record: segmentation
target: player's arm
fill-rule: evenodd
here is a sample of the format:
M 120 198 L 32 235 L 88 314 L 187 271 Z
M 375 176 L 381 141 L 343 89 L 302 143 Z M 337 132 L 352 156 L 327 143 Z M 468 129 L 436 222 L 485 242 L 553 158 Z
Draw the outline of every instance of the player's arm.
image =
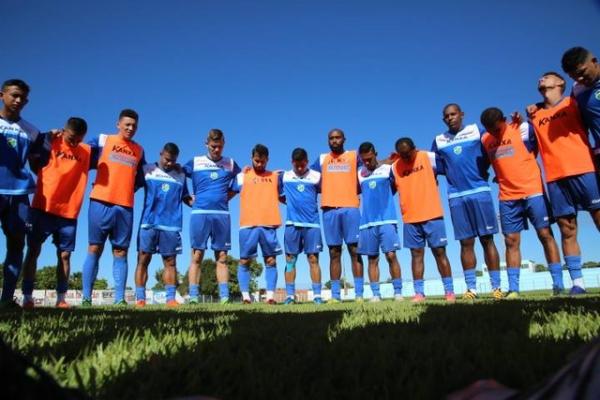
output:
M 286 204 L 286 198 L 285 193 L 283 187 L 283 171 L 280 171 L 278 174 L 278 192 L 279 202 Z
M 45 133 L 39 133 L 29 149 L 28 158 L 29 165 L 31 170 L 36 174 L 49 162 L 50 155 L 51 151 L 52 141 L 54 137 L 50 131 Z
M 134 191 L 136 191 L 141 188 L 145 186 L 145 180 L 144 165 L 146 165 L 145 155 L 142 149 L 142 155 L 140 161 L 138 162 L 134 186 Z
M 98 163 L 103 147 L 103 145 L 100 140 L 99 136 L 88 141 L 87 143 L 90 147 L 91 151 L 90 164 L 90 169 L 97 169 Z
M 394 174 L 392 169 L 390 169 L 389 177 L 390 187 L 393 195 L 395 195 L 397 191 L 397 188 Z
M 183 185 L 182 198 L 182 202 L 187 205 L 187 206 L 192 207 L 193 204 L 195 199 L 194 198 L 189 192 L 187 184 L 187 179 L 184 179 Z
M 320 155 L 313 163 L 310 167 L 310 169 L 314 170 L 320 173 L 322 172 L 322 169 L 320 159 Z

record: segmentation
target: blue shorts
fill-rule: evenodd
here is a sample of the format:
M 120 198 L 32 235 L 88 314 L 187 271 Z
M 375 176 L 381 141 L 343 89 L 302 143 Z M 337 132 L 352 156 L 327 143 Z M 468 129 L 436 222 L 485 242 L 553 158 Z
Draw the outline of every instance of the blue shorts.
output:
M 358 208 L 331 208 L 323 210 L 323 224 L 325 239 L 328 246 L 341 246 L 344 242 L 347 244 L 356 244 L 359 240 L 360 212 Z
M 88 213 L 88 223 L 89 245 L 103 245 L 108 237 L 113 247 L 127 249 L 129 246 L 132 234 L 133 216 L 133 209 L 128 207 L 101 202 L 93 199 L 90 201 Z
M 288 225 L 285 227 L 284 240 L 285 254 L 297 255 L 304 251 L 305 254 L 316 254 L 322 251 L 322 241 L 320 228 L 314 227 L 300 227 L 292 225 Z
M 491 193 L 486 191 L 449 199 L 449 204 L 455 239 L 460 240 L 482 236 L 490 235 L 498 233 L 498 226 Z
M 552 208 L 552 212 L 555 217 L 558 217 L 576 214 L 578 210 L 584 210 L 591 211 L 600 208 L 600 192 L 598 180 L 599 176 L 594 172 L 567 177 L 547 184 L 548 193 Z
M 75 248 L 76 239 L 77 223 L 76 219 L 65 218 L 33 208 L 31 208 L 29 216 L 30 231 L 27 236 L 27 240 L 28 246 L 41 245 L 51 234 L 53 237 L 53 242 L 60 251 L 73 252 Z
M 199 250 L 206 250 L 209 237 L 211 240 L 211 249 L 215 251 L 229 251 L 231 248 L 231 226 L 229 214 L 214 214 L 192 213 L 190 221 L 190 236 L 191 248 Z
M 140 228 L 138 235 L 138 251 L 146 253 L 154 254 L 158 253 L 165 257 L 182 253 L 181 233 L 177 231 L 168 231 L 151 228 L 143 229 L 145 228 Z
M 550 226 L 551 220 L 550 206 L 545 195 L 538 195 L 540 196 L 531 197 L 524 199 L 516 200 L 500 201 L 499 205 L 501 225 L 503 234 L 516 233 L 528 229 L 528 221 L 530 221 L 536 230 Z
M 447 245 L 447 238 L 444 220 L 443 218 L 439 218 L 435 219 L 417 223 L 404 223 L 403 228 L 403 239 L 404 247 L 412 249 L 424 248 L 426 244 L 431 248 L 443 247 Z
M 7 232 L 25 234 L 29 208 L 29 199 L 28 195 L 12 195 L 0 194 L 0 220 L 4 233 L 7 234 Z
M 282 253 L 281 247 L 278 241 L 276 233 L 276 228 L 262 227 L 252 227 L 248 228 L 239 229 L 240 258 L 245 259 L 251 259 L 257 257 L 257 250 L 259 243 L 260 245 L 263 257 L 274 256 Z
M 363 255 L 374 256 L 379 255 L 379 251 L 381 248 L 381 252 L 386 253 L 399 250 L 401 247 L 396 224 L 386 224 L 382 225 L 373 226 L 360 230 L 360 235 L 358 247 L 358 253 Z

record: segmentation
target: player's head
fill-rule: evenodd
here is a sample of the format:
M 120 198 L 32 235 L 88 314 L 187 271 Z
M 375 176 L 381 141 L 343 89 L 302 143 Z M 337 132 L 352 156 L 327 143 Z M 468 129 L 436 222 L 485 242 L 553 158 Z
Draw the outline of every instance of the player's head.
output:
M 407 137 L 402 137 L 395 142 L 395 149 L 400 158 L 405 161 L 410 162 L 414 160 L 416 156 L 417 150 L 416 152 L 416 147 L 412 139 Z
M 463 123 L 464 113 L 459 105 L 455 103 L 448 103 L 443 109 L 443 120 L 446 125 L 450 131 L 455 133 L 459 131 L 462 127 Z
M 503 113 L 499 108 L 495 107 L 489 107 L 484 110 L 480 116 L 480 120 L 485 129 L 491 134 L 495 136 L 499 135 L 503 132 L 506 127 L 506 119 Z
M 538 81 L 538 91 L 545 97 L 550 94 L 555 93 L 561 95 L 564 93 L 566 83 L 564 78 L 558 72 L 550 71 L 543 74 L 541 78 Z
M 120 136 L 127 140 L 131 140 L 134 136 L 137 130 L 139 117 L 137 112 L 131 109 L 124 109 L 119 113 L 119 118 L 117 124 L 118 132 Z
M 594 55 L 588 50 L 582 47 L 573 47 L 563 54 L 561 62 L 563 71 L 570 76 L 573 80 L 586 86 L 590 87 L 600 79 L 600 65 Z
M 16 118 L 20 117 L 20 113 L 28 102 L 28 97 L 30 90 L 29 86 L 23 81 L 19 79 L 9 79 L 3 83 L 0 92 L 0 97 L 4 105 L 3 108 L 9 117 Z
M 330 130 L 328 134 L 328 143 L 331 151 L 338 154 L 344 152 L 345 134 L 341 129 L 335 128 Z
M 173 169 L 176 164 L 179 153 L 179 147 L 175 143 L 169 142 L 164 145 L 162 151 L 161 149 L 160 155 L 159 164 L 162 169 L 166 171 Z
M 209 158 L 215 161 L 221 159 L 224 146 L 225 140 L 223 132 L 219 129 L 210 129 L 207 135 L 206 142 Z
M 62 133 L 63 139 L 67 144 L 74 147 L 81 143 L 84 137 L 87 132 L 87 124 L 85 120 L 81 118 L 77 117 L 70 117 L 66 123 Z
M 291 160 L 293 168 L 297 175 L 301 175 L 305 173 L 308 165 L 308 155 L 305 149 L 301 148 L 295 148 L 292 152 L 291 156 Z
M 269 152 L 268 148 L 261 144 L 256 144 L 252 150 L 252 165 L 255 172 L 261 173 L 265 171 L 268 162 Z
M 377 168 L 378 164 L 377 158 L 377 154 L 376 150 L 374 146 L 371 142 L 363 142 L 359 147 L 358 152 L 363 164 L 371 171 Z

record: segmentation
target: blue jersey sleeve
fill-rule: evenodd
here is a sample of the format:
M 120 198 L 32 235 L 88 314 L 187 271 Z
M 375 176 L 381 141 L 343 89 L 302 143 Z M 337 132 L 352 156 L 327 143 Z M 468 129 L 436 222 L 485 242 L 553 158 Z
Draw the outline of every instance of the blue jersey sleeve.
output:
M 233 193 L 238 193 L 240 192 L 243 185 L 243 173 L 238 173 L 235 177 L 231 182 L 230 187 L 230 191 L 235 192 Z
M 186 198 L 190 196 L 189 189 L 188 191 L 187 179 L 184 179 L 183 182 L 182 199 L 182 201 L 186 199 Z
M 436 140 L 434 139 L 431 146 L 431 150 L 429 151 L 436 153 L 436 155 L 439 154 L 439 150 L 438 149 Z
M 284 191 L 283 176 L 284 172 L 282 171 L 281 170 L 278 174 L 278 193 L 279 197 L 284 197 L 285 195 Z
M 140 188 L 145 186 L 145 178 L 144 165 L 146 165 L 145 155 L 143 151 L 142 150 L 142 155 L 138 164 L 136 173 L 134 190 L 136 190 L 136 191 Z
M 320 162 L 320 157 L 318 157 L 313 163 L 310 167 L 312 169 L 318 172 L 322 172 L 322 170 Z
M 99 137 L 95 137 L 87 142 L 87 143 L 91 148 L 90 169 L 93 169 L 97 168 L 98 163 L 100 155 L 102 150 L 102 146 L 100 146 L 99 139 Z
M 194 160 L 192 159 L 185 164 L 184 165 L 182 169 L 186 176 L 187 177 L 191 177 L 193 172 L 193 168 Z
M 396 183 L 394 175 L 392 168 L 390 168 L 390 172 L 389 177 L 390 185 L 392 193 L 392 194 L 396 194 L 397 190 Z
M 233 164 L 233 169 L 232 174 L 233 172 L 234 177 L 238 175 L 241 171 L 241 169 L 238 164 L 234 161 Z

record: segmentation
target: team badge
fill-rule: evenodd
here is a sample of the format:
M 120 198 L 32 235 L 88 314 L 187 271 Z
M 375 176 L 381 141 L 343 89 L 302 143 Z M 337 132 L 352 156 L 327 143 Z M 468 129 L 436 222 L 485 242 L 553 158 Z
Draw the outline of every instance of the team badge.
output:
M 375 180 L 371 180 L 368 185 L 370 189 L 375 189 L 377 185 L 376 181 Z
M 600 100 L 600 90 L 599 90 L 595 92 L 594 96 L 596 100 Z
M 168 192 L 170 188 L 170 185 L 167 183 L 163 183 L 161 186 L 161 190 L 164 192 Z
M 14 138 L 8 138 L 7 141 L 10 146 L 14 148 L 18 147 L 17 146 L 17 140 Z
M 218 173 L 216 172 L 212 172 L 210 173 L 210 177 L 212 180 L 216 180 L 218 177 Z
M 297 190 L 300 192 L 304 192 L 305 188 L 304 184 L 298 184 L 297 186 Z
M 460 146 L 455 146 L 453 150 L 456 155 L 460 155 L 462 152 L 462 147 Z

